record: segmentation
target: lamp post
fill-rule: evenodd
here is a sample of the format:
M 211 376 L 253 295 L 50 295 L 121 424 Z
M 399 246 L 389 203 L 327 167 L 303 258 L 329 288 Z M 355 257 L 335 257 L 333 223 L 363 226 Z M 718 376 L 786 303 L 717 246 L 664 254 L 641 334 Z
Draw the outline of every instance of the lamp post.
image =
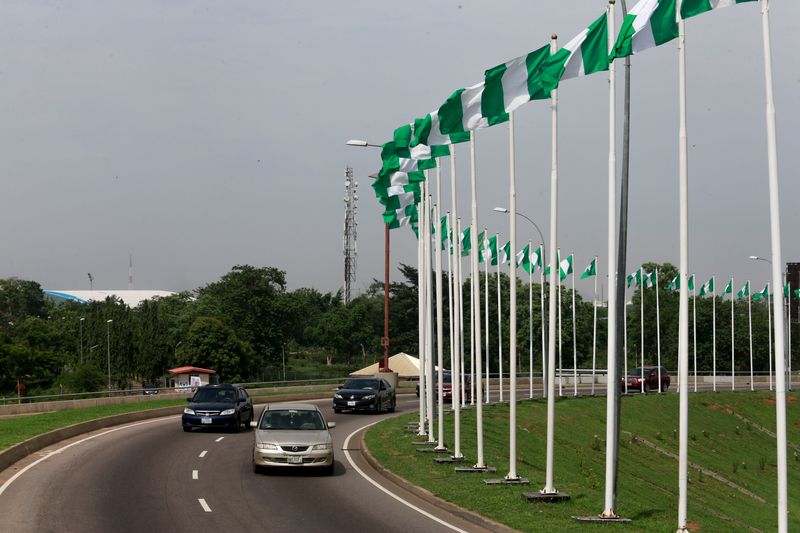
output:
M 107 327 L 107 361 L 108 385 L 108 390 L 111 391 L 111 374 L 110 351 L 110 325 L 114 320 L 110 319 L 106 321 Z
M 384 305 L 384 334 L 381 340 L 381 344 L 384 349 L 384 357 L 379 363 L 379 372 L 389 372 L 389 352 L 390 348 L 389 335 L 389 296 L 390 274 L 390 228 L 389 223 L 385 223 L 385 267 L 384 272 L 385 276 Z M 347 146 L 362 147 L 372 147 L 381 148 L 381 146 L 357 139 L 351 139 L 346 142 Z
M 525 219 L 531 223 L 537 231 L 540 237 L 540 241 L 542 244 L 542 257 L 546 257 L 545 241 L 542 232 L 538 226 L 534 221 L 524 214 L 520 212 L 515 213 L 521 217 Z M 501 207 L 495 207 L 493 210 L 496 212 L 509 214 L 510 212 L 507 208 Z
M 80 331 L 80 363 L 82 366 L 83 362 L 83 352 L 84 354 L 83 345 L 83 324 L 86 318 L 82 317 L 81 317 L 79 321 Z

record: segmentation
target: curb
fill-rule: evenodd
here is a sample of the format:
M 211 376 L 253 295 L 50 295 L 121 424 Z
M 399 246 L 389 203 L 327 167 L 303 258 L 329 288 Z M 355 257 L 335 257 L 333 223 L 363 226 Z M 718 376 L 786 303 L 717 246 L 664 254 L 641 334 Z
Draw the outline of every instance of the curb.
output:
M 364 438 L 366 431 L 362 431 L 360 438 L 361 454 L 370 466 L 378 473 L 391 482 L 429 503 L 462 519 L 490 531 L 510 533 L 518 531 L 484 516 L 456 505 L 441 498 L 426 489 L 418 486 L 391 471 L 378 462 L 369 451 Z

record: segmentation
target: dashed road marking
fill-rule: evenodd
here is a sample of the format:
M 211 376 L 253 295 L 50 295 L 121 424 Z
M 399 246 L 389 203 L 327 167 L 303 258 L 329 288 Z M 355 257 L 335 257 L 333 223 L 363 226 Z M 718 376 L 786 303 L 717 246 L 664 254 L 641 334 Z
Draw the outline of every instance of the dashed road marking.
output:
M 198 470 L 193 470 L 192 473 L 192 478 L 193 480 L 197 480 L 199 478 L 198 475 L 199 475 Z
M 205 456 L 208 452 L 207 450 L 203 450 L 199 455 L 200 458 L 206 457 Z
M 212 512 L 211 508 L 203 498 L 199 498 L 198 500 L 204 511 L 208 513 Z
M 224 436 L 220 437 L 215 440 L 215 442 L 219 442 L 223 440 L 224 438 Z

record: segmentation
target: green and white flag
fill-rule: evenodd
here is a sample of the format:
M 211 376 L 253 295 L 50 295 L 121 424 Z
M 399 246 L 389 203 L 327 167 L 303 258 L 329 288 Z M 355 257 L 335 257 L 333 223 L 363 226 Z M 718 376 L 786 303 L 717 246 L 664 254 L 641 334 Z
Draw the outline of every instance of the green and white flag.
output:
M 758 0 L 682 0 L 681 7 L 681 16 L 684 20 L 712 10 L 744 3 L 754 2 Z
M 796 298 L 796 299 L 800 299 L 800 289 L 796 289 L 792 291 Z
M 631 287 L 631 285 L 635 283 L 637 287 L 640 286 L 642 281 L 641 276 L 641 270 L 637 269 L 636 271 L 626 276 L 627 289 Z
M 579 279 L 585 279 L 589 277 L 595 276 L 597 273 L 597 267 L 596 263 L 597 259 L 593 258 L 588 266 L 584 270 Z
M 527 244 L 521 251 L 516 254 L 516 267 L 522 266 L 526 273 L 531 274 L 533 270 L 530 259 L 530 244 Z
M 766 299 L 769 295 L 769 283 L 767 283 L 762 291 L 754 293 L 752 297 L 753 301 L 758 301 L 764 298 Z
M 534 51 L 487 70 L 484 81 L 470 87 L 459 89 L 452 94 L 438 110 L 438 116 L 440 123 L 440 130 L 443 134 L 452 135 L 508 121 L 508 114 L 530 100 L 549 98 L 549 93 L 543 90 L 539 78 L 539 64 L 549 56 L 549 44 Z
M 714 285 L 714 277 L 712 276 L 706 283 L 701 286 L 699 294 L 701 296 L 705 296 L 709 294 L 713 296 L 715 290 Z
M 571 253 L 568 257 L 561 261 L 559 261 L 559 267 L 560 277 L 561 281 L 565 280 L 567 276 L 573 272 L 573 265 L 572 267 L 573 260 L 573 256 Z
M 533 249 L 530 253 L 529 260 L 531 265 L 531 269 L 535 271 L 535 268 L 542 268 L 542 247 L 541 245 Z
M 478 255 L 479 263 L 481 263 L 488 259 L 491 260 L 492 253 L 490 247 L 491 240 L 486 237 L 486 232 L 485 230 L 478 234 L 477 242 L 478 244 Z
M 645 288 L 652 288 L 656 285 L 655 271 L 650 272 L 652 273 L 644 273 L 643 280 L 642 280 L 644 284 Z
M 746 298 L 750 296 L 750 287 L 749 282 L 748 280 L 739 292 L 738 290 L 737 297 L 740 300 Z
M 724 290 L 721 294 L 721 298 L 724 298 L 725 294 L 732 294 L 733 286 L 733 278 L 731 278 L 727 284 Z
M 695 289 L 695 278 L 694 274 L 690 276 L 688 280 L 688 290 L 690 291 L 694 291 Z
M 492 265 L 498 265 L 498 259 L 500 264 L 505 264 L 509 260 L 510 256 L 510 240 L 499 250 L 499 254 L 495 258 L 492 263 Z
M 668 290 L 671 290 L 676 291 L 680 289 L 680 274 L 678 274 L 670 281 L 667 287 Z
M 542 84 L 547 92 L 557 88 L 560 81 L 607 70 L 609 65 L 607 16 L 605 12 L 601 17 L 596 20 L 563 47 L 543 62 L 540 68 Z
M 783 294 L 784 298 L 790 298 L 790 286 L 789 284 L 785 284 L 783 287 Z
M 468 227 L 462 231 L 460 244 L 461 250 L 461 256 L 464 257 L 469 255 L 471 251 L 471 227 Z
M 629 56 L 670 41 L 678 37 L 678 26 L 676 16 L 676 0 L 640 0 L 629 12 L 624 19 L 617 38 L 612 50 L 611 58 L 620 58 Z

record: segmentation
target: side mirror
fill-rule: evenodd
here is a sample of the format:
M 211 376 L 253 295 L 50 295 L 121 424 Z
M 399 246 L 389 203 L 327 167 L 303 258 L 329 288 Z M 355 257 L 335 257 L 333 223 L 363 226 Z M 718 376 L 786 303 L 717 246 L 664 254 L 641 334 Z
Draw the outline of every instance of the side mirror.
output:
M 187 403 L 188 402 L 191 402 L 193 398 L 191 397 L 190 397 L 186 398 Z
M 327 426 L 330 430 L 331 429 L 336 427 L 336 422 L 327 422 Z
M 253 428 L 257 428 L 258 426 L 258 422 L 254 421 L 250 421 L 250 427 Z

